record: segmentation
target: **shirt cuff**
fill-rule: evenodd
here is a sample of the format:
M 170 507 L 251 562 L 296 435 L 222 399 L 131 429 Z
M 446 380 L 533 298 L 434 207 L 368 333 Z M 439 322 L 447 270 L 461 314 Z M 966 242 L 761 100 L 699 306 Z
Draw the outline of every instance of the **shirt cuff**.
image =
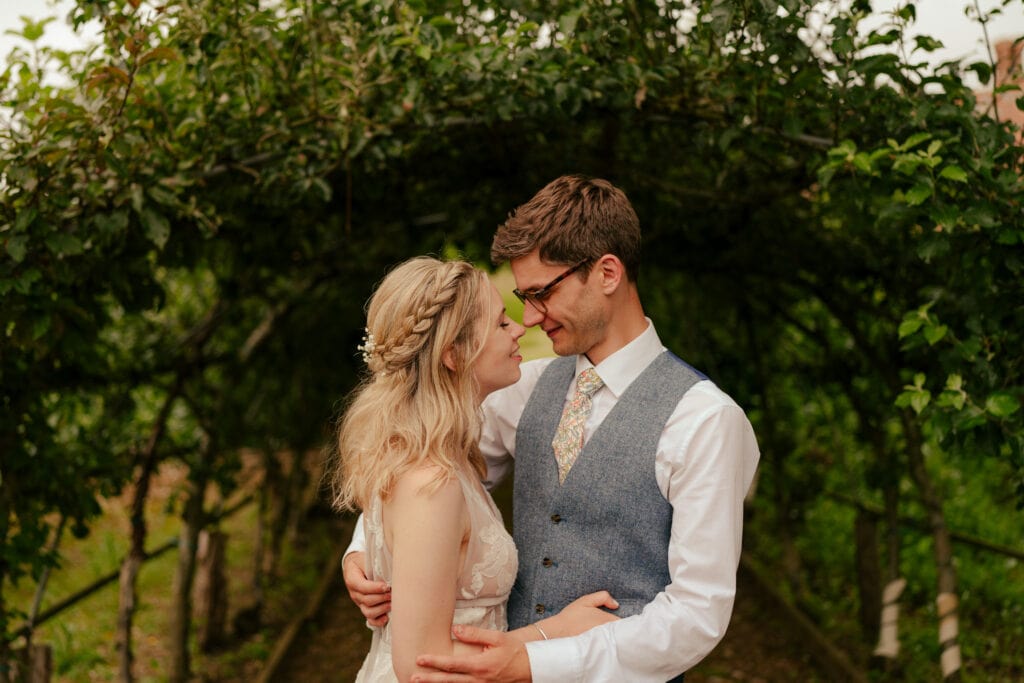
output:
M 533 683 L 584 683 L 582 661 L 582 655 L 574 639 L 566 638 L 558 638 L 549 640 L 530 641 L 525 644 L 530 665 Z

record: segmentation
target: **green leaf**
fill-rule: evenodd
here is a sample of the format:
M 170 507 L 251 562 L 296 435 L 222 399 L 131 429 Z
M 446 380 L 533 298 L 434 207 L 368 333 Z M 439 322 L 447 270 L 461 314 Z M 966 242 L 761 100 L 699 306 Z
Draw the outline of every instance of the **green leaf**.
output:
M 155 244 L 158 248 L 162 249 L 168 240 L 170 233 L 170 225 L 168 219 L 162 214 L 149 207 L 144 207 L 140 215 L 144 233 L 149 240 Z
M 15 232 L 24 232 L 29 228 L 39 213 L 35 208 L 27 208 L 17 212 L 14 223 L 13 228 Z
M 933 345 L 942 339 L 946 334 L 949 328 L 945 325 L 927 325 L 924 330 L 924 335 L 930 345 Z
M 907 4 L 899 8 L 896 15 L 905 21 L 912 21 L 916 19 L 916 7 L 912 4 Z
M 17 263 L 21 263 L 24 259 L 27 252 L 28 235 L 17 235 L 7 240 L 6 250 L 13 260 Z
M 436 15 L 429 20 L 430 24 L 436 27 L 453 27 L 457 25 L 450 17 L 442 15 Z
M 944 167 L 940 174 L 940 177 L 960 182 L 966 182 L 968 178 L 967 173 L 960 167 L 956 165 L 951 165 Z
M 997 417 L 1006 417 L 1016 412 L 1020 407 L 1020 401 L 1013 395 L 1007 392 L 996 392 L 989 396 L 986 402 L 986 411 Z
M 967 69 L 975 72 L 982 85 L 987 84 L 992 75 L 992 69 L 989 63 L 979 61 L 971 64 Z
M 38 40 L 43 36 L 46 24 L 55 21 L 55 17 L 48 17 L 36 22 L 31 20 L 31 18 L 26 16 L 19 17 L 23 23 L 23 29 L 20 35 L 30 42 L 34 42 Z M 11 33 L 18 35 L 17 32 L 9 31 Z
M 912 335 L 920 329 L 924 321 L 918 317 L 912 318 L 907 317 L 900 325 L 898 331 L 898 335 L 900 339 Z
M 920 414 L 931 400 L 931 394 L 928 390 L 915 387 L 907 387 L 897 398 L 895 404 L 899 407 L 911 407 L 916 413 Z
M 32 325 L 32 336 L 33 340 L 37 340 L 44 336 L 51 329 L 51 319 L 49 315 L 44 316 L 36 319 Z
M 118 210 L 111 213 L 99 213 L 94 216 L 93 220 L 96 227 L 101 233 L 108 234 L 113 234 L 121 232 L 127 228 L 129 222 L 127 212 L 123 210 Z
M 996 238 L 997 243 L 1004 245 L 1012 245 L 1022 241 L 1022 231 L 1011 228 L 1003 228 L 997 233 Z
M 943 43 L 942 42 L 931 37 L 922 35 L 915 37 L 916 48 L 928 52 L 932 52 L 943 47 Z
M 954 391 L 946 390 L 940 394 L 936 401 L 937 405 L 944 407 L 951 407 L 957 410 L 962 410 L 966 402 L 966 394 L 962 391 Z
M 171 206 L 176 203 L 176 197 L 173 192 L 167 190 L 159 186 L 150 186 L 146 192 L 151 199 L 155 202 L 162 205 Z
M 138 64 L 140 67 L 150 62 L 159 61 L 170 61 L 178 59 L 178 54 L 172 48 L 165 46 L 158 46 L 141 55 Z
M 61 257 L 79 254 L 83 252 L 83 246 L 80 240 L 76 237 L 70 234 L 57 232 L 47 236 L 44 241 L 49 250 L 56 256 Z
M 906 151 L 932 138 L 931 133 L 923 132 L 918 132 L 909 137 L 900 148 L 901 151 Z
M 892 44 L 898 41 L 901 35 L 899 30 L 894 29 L 884 33 L 880 33 L 875 31 L 870 34 L 867 44 L 867 46 L 881 45 L 887 45 Z
M 23 272 L 15 283 L 15 288 L 22 294 L 28 294 L 31 290 L 33 284 L 41 279 L 41 274 L 36 268 L 30 268 Z
M 578 9 L 577 11 L 568 13 L 559 18 L 559 31 L 566 37 L 570 36 L 575 30 L 581 12 Z
M 940 233 L 933 233 L 920 242 L 917 248 L 917 254 L 924 262 L 929 263 L 934 259 L 942 256 L 948 253 L 950 249 L 950 240 L 946 238 Z
M 870 174 L 872 169 L 870 160 L 867 154 L 862 152 L 855 155 L 852 162 L 855 168 L 856 168 L 862 172 Z
M 919 205 L 928 199 L 932 194 L 932 188 L 924 184 L 917 184 L 905 193 L 905 199 L 908 205 L 915 206 Z

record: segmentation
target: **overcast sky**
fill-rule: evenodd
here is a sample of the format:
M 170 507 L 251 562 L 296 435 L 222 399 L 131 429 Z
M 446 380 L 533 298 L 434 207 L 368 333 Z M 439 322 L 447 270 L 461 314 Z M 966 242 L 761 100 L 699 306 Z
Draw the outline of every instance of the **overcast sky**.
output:
M 983 58 L 984 42 L 979 25 L 964 15 L 964 7 L 974 5 L 973 0 L 917 0 L 917 20 L 914 33 L 928 34 L 942 41 L 946 47 L 935 55 L 936 60 L 970 57 L 974 59 Z M 48 25 L 43 42 L 50 45 L 80 46 L 85 38 L 94 38 L 96 29 L 91 29 L 91 35 L 76 36 L 64 20 L 72 4 L 72 0 L 0 0 L 0 60 L 8 54 L 12 46 L 23 40 L 6 34 L 8 30 L 21 28 L 22 23 L 18 16 L 26 15 L 36 19 L 52 15 L 58 16 L 58 20 Z M 992 18 L 988 28 L 993 44 L 1001 39 L 1014 38 L 1024 35 L 1024 0 L 1015 0 L 1002 14 Z M 872 5 L 877 13 L 901 4 L 906 0 L 873 0 Z M 979 0 L 982 11 L 988 11 L 1000 5 L 999 0 Z

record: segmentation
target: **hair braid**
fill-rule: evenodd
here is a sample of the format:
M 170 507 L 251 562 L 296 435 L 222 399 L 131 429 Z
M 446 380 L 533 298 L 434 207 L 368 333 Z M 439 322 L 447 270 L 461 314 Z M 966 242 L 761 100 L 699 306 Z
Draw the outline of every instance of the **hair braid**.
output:
M 434 331 L 437 316 L 452 304 L 459 292 L 459 282 L 473 272 L 472 266 L 461 262 L 449 262 L 436 273 L 430 288 L 424 292 L 421 300 L 415 308 L 395 329 L 390 340 L 377 348 L 380 359 L 380 370 L 391 372 L 412 365 L 414 361 Z

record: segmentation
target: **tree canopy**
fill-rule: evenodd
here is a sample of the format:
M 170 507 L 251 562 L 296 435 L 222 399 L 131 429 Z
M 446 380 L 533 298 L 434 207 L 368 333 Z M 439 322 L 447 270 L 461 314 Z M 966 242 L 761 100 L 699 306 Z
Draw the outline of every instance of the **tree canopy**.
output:
M 358 377 L 363 302 L 388 266 L 417 253 L 459 253 L 484 263 L 493 229 L 509 211 L 558 174 L 577 171 L 610 179 L 631 196 L 644 230 L 643 296 L 665 342 L 735 395 L 754 420 L 764 455 L 760 495 L 780 518 L 799 516 L 840 464 L 853 491 L 872 501 L 902 482 L 938 527 L 945 497 L 927 455 L 954 469 L 981 458 L 1004 474 L 997 499 L 1024 504 L 1023 230 L 1020 131 L 979 107 L 965 76 L 974 72 L 989 93 L 1018 88 L 996 80 L 992 63 L 929 65 L 937 40 L 908 37 L 916 3 L 903 3 L 877 30 L 861 31 L 871 2 L 823 3 L 789 0 L 476 1 L 257 0 L 78 0 L 70 22 L 100 21 L 104 44 L 77 54 L 30 46 L 9 54 L 0 82 L 7 124 L 0 133 L 0 387 L 0 585 L 58 560 L 42 549 L 58 512 L 84 534 L 98 496 L 119 491 L 146 459 L 178 458 L 229 488 L 239 449 L 302 449 L 328 442 L 339 400 Z M 947 556 L 936 550 L 941 593 L 956 591 Z M 821 456 L 836 445 L 831 429 L 849 431 L 841 442 L 857 457 Z M 47 85 L 41 64 L 68 77 L 69 85 Z M 0 626 L 10 631 L 12 607 L 0 601 Z

